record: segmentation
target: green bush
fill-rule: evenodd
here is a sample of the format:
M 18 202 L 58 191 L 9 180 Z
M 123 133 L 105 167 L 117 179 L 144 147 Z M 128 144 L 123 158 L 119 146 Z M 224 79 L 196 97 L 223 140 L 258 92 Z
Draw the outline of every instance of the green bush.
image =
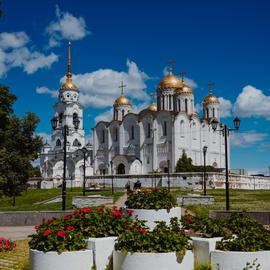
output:
M 153 231 L 149 231 L 145 229 L 141 229 L 136 227 L 131 227 L 130 230 L 126 230 L 123 234 L 120 235 L 115 245 L 115 249 L 124 252 L 132 252 L 130 253 L 139 252 L 157 252 L 161 253 L 172 252 L 177 252 L 180 254 L 184 255 L 187 249 L 192 249 L 191 244 L 189 243 L 189 239 L 185 234 L 180 227 L 180 223 L 178 222 L 177 218 L 171 220 L 171 226 L 166 226 L 165 222 L 157 222 L 157 225 Z
M 128 208 L 133 209 L 170 209 L 175 206 L 177 205 L 175 197 L 166 189 L 164 188 L 156 188 L 152 190 L 147 189 L 129 194 L 129 195 L 126 202 L 125 203 Z

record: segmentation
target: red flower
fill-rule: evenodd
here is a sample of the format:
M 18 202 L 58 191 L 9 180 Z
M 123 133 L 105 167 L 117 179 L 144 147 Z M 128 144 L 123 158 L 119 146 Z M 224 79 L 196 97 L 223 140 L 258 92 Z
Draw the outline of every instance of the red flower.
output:
M 53 219 L 49 219 L 47 222 L 48 225 L 51 225 L 53 223 Z
M 159 188 L 155 188 L 156 191 L 162 190 Z
M 100 207 L 96 210 L 98 210 L 98 212 L 103 213 L 104 211 L 104 207 Z
M 75 228 L 72 226 L 67 226 L 67 230 L 70 231 L 71 231 Z
M 64 214 L 64 219 L 68 219 L 72 217 L 72 215 L 70 214 L 66 214 L 65 216 Z
M 130 229 L 133 230 L 137 230 L 139 229 L 135 226 L 131 226 Z
M 57 236 L 62 237 L 64 237 L 66 234 L 66 232 L 62 231 L 58 231 L 57 234 Z
M 38 230 L 42 227 L 40 225 L 36 225 L 34 228 L 37 230 Z
M 128 208 L 127 213 L 130 214 L 134 213 L 134 210 L 129 209 Z
M 192 216 L 188 216 L 186 219 L 187 222 L 192 222 L 193 220 Z
M 52 234 L 52 231 L 48 229 L 47 231 L 46 229 L 43 233 L 43 235 L 48 235 Z
M 122 217 L 122 213 L 118 210 L 117 210 L 113 212 L 112 215 L 118 217 Z
M 143 190 L 144 193 L 149 193 L 151 191 L 149 190 Z
M 141 229 L 138 231 L 142 234 L 144 234 L 148 231 L 145 229 Z
M 81 212 L 82 212 L 86 214 L 90 212 L 92 210 L 89 208 L 82 208 Z

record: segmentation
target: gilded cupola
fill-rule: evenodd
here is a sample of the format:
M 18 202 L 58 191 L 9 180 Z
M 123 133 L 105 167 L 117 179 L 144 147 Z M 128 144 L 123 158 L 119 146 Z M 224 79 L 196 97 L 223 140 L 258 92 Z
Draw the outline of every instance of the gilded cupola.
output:
M 181 79 L 173 75 L 172 68 L 170 68 L 169 73 L 169 74 L 162 79 L 159 83 L 158 86 L 158 90 L 161 91 L 164 89 L 169 89 L 171 88 L 176 89 L 181 88 L 183 87 L 183 83 Z
M 72 80 L 71 65 L 71 54 L 70 50 L 71 46 L 71 42 L 68 42 L 68 60 L 67 67 L 66 80 L 64 84 L 60 87 L 60 91 L 71 90 L 79 92 L 78 88 L 77 87 L 73 82 Z
M 127 86 L 123 84 L 123 80 L 122 83 L 119 87 L 120 89 L 121 87 L 121 93 L 120 97 L 117 98 L 114 103 L 115 106 L 126 105 L 132 105 L 131 101 L 126 97 L 125 98 L 124 91 L 124 87 L 125 87 Z
M 208 95 L 204 98 L 203 105 L 205 106 L 209 104 L 213 104 L 217 103 L 218 104 L 220 103 L 218 98 L 217 97 L 213 95 L 213 82 L 210 82 L 209 84 L 210 88 L 209 95 Z

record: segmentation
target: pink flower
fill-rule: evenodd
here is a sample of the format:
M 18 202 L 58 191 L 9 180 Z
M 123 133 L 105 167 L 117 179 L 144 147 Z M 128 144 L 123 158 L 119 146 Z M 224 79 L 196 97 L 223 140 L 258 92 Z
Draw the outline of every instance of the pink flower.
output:
M 43 235 L 48 235 L 52 234 L 52 231 L 48 229 L 47 231 L 46 229 L 43 233 Z
M 36 225 L 34 228 L 37 230 L 38 230 L 42 227 L 40 225 Z
M 70 214 L 66 214 L 65 216 L 64 214 L 64 219 L 68 219 L 73 216 Z
M 134 210 L 129 209 L 128 208 L 127 213 L 130 214 L 134 213 Z
M 92 210 L 89 208 L 82 208 L 81 212 L 82 212 L 86 214 L 90 212 Z
M 62 237 L 64 237 L 66 234 L 66 232 L 62 231 L 58 231 L 57 234 L 57 236 Z
M 75 228 L 72 226 L 67 226 L 67 230 L 70 231 L 71 231 Z

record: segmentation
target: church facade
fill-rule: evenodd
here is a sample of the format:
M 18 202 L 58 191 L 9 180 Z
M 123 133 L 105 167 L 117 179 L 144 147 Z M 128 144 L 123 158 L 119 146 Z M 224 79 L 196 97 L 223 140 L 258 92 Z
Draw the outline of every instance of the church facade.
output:
M 53 181 L 53 186 L 55 187 L 61 184 L 63 178 L 64 138 L 64 129 L 65 127 L 67 132 L 66 141 L 67 162 L 66 169 L 67 186 L 81 186 L 83 180 L 84 168 L 84 152 L 80 149 L 85 149 L 86 165 L 85 163 L 86 175 L 93 175 L 92 166 L 92 145 L 85 143 L 85 133 L 83 125 L 83 108 L 79 101 L 79 90 L 73 82 L 72 79 L 70 49 L 71 45 L 69 42 L 68 51 L 68 61 L 66 77 L 66 82 L 59 88 L 58 101 L 54 106 L 54 116 L 52 120 L 55 124 L 52 131 L 51 138 L 51 144 L 45 143 L 43 147 L 42 152 L 40 155 L 40 165 L 42 177 L 45 180 Z
M 203 147 L 207 146 L 206 161 L 206 165 L 211 165 L 217 168 L 224 168 L 225 160 L 225 155 L 224 136 L 218 132 L 214 132 L 211 126 L 211 121 L 216 118 L 220 124 L 220 103 L 218 98 L 213 95 L 212 84 L 210 86 L 210 94 L 204 98 L 203 105 L 203 115 L 201 118 L 194 110 L 194 97 L 192 89 L 186 85 L 184 78 L 178 78 L 173 73 L 172 68 L 170 68 L 169 74 L 160 81 L 157 90 L 157 98 L 156 103 L 150 104 L 147 108 L 136 114 L 132 112 L 132 102 L 126 98 L 123 92 L 124 85 L 122 81 L 122 92 L 120 97 L 115 100 L 113 107 L 113 118 L 110 122 L 100 121 L 93 129 L 93 168 L 94 174 L 146 174 L 154 172 L 174 172 L 176 164 L 184 151 L 192 160 L 194 165 L 203 165 Z

